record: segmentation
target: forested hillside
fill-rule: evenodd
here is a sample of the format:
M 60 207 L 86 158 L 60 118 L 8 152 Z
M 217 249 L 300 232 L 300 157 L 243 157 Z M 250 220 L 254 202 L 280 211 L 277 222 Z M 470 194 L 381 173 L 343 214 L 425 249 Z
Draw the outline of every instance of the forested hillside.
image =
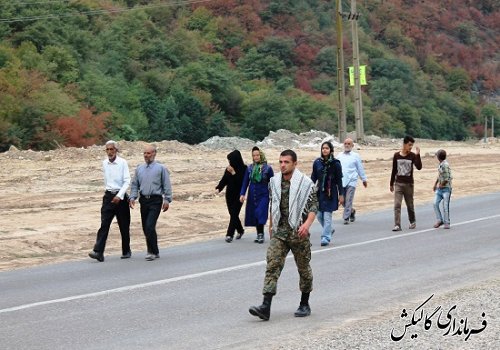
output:
M 335 1 L 307 0 L 121 0 L 0 0 L 0 152 L 14 145 L 19 148 L 50 149 L 59 145 L 85 146 L 100 142 L 107 138 L 155 141 L 169 139 L 195 144 L 215 135 L 248 137 L 256 140 L 281 127 L 296 132 L 317 129 L 336 134 L 338 128 L 336 58 Z M 368 84 L 362 88 L 366 134 L 397 137 L 410 133 L 416 137 L 456 140 L 483 136 L 485 118 L 497 117 L 495 128 L 500 124 L 498 101 L 500 86 L 500 3 L 496 0 L 357 0 L 361 64 L 367 64 Z M 345 67 L 352 65 L 351 27 L 347 17 L 344 21 Z M 354 130 L 353 93 L 347 84 L 348 131 Z M 350 12 L 350 1 L 343 0 L 344 12 Z

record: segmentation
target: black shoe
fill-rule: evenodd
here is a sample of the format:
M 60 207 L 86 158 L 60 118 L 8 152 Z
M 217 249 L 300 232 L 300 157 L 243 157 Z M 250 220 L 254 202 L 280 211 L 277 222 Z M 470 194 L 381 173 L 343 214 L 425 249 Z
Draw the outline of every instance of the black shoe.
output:
M 258 233 L 257 236 L 256 242 L 260 244 L 263 244 L 264 242 L 264 233 Z
M 241 239 L 244 233 L 244 231 L 242 232 L 237 234 L 236 238 L 237 240 Z
M 131 251 L 126 252 L 128 253 L 122 254 L 121 259 L 126 259 L 131 258 Z
M 305 317 L 310 315 L 311 314 L 311 310 L 309 305 L 307 304 L 305 305 L 300 305 L 296 311 L 294 312 L 295 317 Z
M 90 258 L 98 260 L 99 262 L 103 262 L 104 261 L 104 257 L 103 254 L 100 254 L 94 251 L 92 251 L 88 254 Z
M 352 211 L 350 215 L 350 222 L 354 222 L 355 221 L 355 217 L 356 211 L 355 209 L 352 209 Z
M 270 311 L 272 299 L 273 296 L 269 294 L 265 294 L 263 300 L 262 304 L 259 306 L 251 306 L 249 309 L 249 313 L 254 316 L 258 317 L 264 321 L 268 321 L 270 317 Z
M 231 243 L 233 239 L 234 238 L 230 236 L 226 236 L 225 239 L 225 240 L 227 243 Z

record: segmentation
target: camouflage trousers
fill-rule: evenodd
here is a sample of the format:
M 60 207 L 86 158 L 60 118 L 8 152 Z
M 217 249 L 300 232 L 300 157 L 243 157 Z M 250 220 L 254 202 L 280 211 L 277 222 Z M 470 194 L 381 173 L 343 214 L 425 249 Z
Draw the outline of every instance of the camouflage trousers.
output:
M 282 240 L 278 238 L 272 237 L 267 252 L 267 264 L 263 290 L 263 294 L 269 293 L 275 295 L 277 290 L 277 282 L 284 267 L 287 254 L 291 250 L 294 257 L 300 278 L 299 286 L 301 292 L 307 293 L 312 291 L 313 276 L 310 264 L 311 256 L 311 244 L 309 238 L 305 239 L 299 239 L 298 237 L 290 238 L 287 240 Z

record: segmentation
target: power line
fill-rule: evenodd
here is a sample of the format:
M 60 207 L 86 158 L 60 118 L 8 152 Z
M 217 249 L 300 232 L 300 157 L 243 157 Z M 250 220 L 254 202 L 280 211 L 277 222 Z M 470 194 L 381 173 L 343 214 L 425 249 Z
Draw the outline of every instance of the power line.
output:
M 96 15 L 116 13 L 120 13 L 137 10 L 179 6 L 191 4 L 210 2 L 214 0 L 186 0 L 182 1 L 178 1 L 173 3 L 146 5 L 129 8 L 103 9 L 85 11 L 70 13 L 52 14 L 36 16 L 30 16 L 14 18 L 0 18 L 0 23 L 11 23 L 18 22 L 33 21 L 45 19 L 54 19 L 66 17 L 72 17 L 84 15 Z

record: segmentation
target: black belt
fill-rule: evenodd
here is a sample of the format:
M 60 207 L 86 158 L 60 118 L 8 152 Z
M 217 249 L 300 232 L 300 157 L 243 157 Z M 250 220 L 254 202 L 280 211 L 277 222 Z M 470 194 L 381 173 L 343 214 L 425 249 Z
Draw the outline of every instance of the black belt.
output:
M 118 194 L 119 191 L 112 191 L 106 190 L 105 193 L 108 194 L 114 195 Z
M 162 198 L 162 195 L 145 195 L 141 194 L 140 196 L 143 198 L 147 199 L 158 198 Z

